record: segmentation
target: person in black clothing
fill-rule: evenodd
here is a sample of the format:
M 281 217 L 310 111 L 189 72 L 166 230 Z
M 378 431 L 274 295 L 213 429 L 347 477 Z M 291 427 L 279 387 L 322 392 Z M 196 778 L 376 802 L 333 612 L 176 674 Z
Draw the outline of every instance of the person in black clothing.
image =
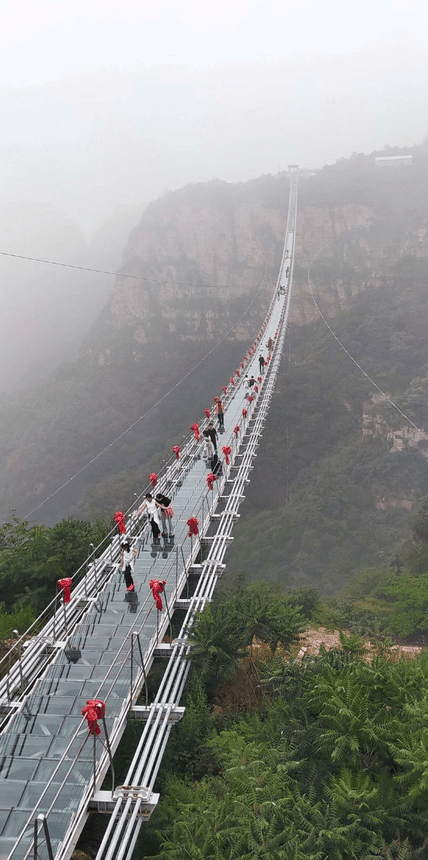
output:
M 121 561 L 121 569 L 124 575 L 126 587 L 129 592 L 134 590 L 134 581 L 132 575 L 134 565 L 134 561 L 137 554 L 135 547 L 131 548 L 130 540 L 124 539 L 121 544 L 122 548 Z
M 260 374 L 262 375 L 264 372 L 265 359 L 264 359 L 263 355 L 260 355 L 259 358 L 259 362 Z
M 162 493 L 158 493 L 155 498 L 157 503 L 161 510 L 162 524 L 162 533 L 163 537 L 169 536 L 170 538 L 174 537 L 172 526 L 171 499 Z
M 210 422 L 207 429 L 207 432 L 210 438 L 214 448 L 214 449 L 217 454 L 217 442 L 218 434 L 212 422 Z
M 216 475 L 216 477 L 220 476 L 222 473 L 222 466 L 221 462 L 218 457 L 217 452 L 215 452 L 212 457 L 210 463 L 211 467 L 211 471 Z

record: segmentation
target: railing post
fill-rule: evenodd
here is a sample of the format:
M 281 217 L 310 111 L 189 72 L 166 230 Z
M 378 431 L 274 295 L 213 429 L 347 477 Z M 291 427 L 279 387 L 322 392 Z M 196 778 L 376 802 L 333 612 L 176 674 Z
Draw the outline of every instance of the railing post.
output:
M 91 544 L 92 548 L 93 548 L 92 552 L 93 556 L 93 560 L 94 574 L 96 590 L 98 591 L 98 589 L 97 568 L 95 554 L 95 548 L 93 544 Z
M 12 633 L 16 634 L 17 643 L 19 659 L 19 672 L 20 676 L 21 694 L 22 695 L 24 688 L 24 681 L 22 667 L 22 649 L 19 637 L 20 637 L 19 631 L 15 629 Z
M 9 675 L 11 666 L 10 662 L 10 658 L 9 660 L 9 664 L 8 669 L 6 676 L 6 684 L 7 700 L 8 704 L 10 703 L 11 699 L 10 690 Z
M 148 685 L 146 673 L 144 663 L 144 657 L 142 651 L 139 633 L 135 632 L 132 636 L 136 636 L 140 655 L 142 669 L 144 678 L 145 687 L 146 707 L 148 704 Z
M 65 635 L 68 636 L 67 626 L 67 622 L 66 605 L 63 598 L 63 607 L 64 621 L 64 625 Z
M 48 826 L 45 814 L 39 814 L 35 820 L 34 825 L 34 841 L 33 856 L 34 860 L 39 860 L 38 855 L 38 824 L 42 823 L 44 831 L 46 842 L 49 858 L 49 860 L 53 860 L 53 855 L 52 848 Z
M 57 604 L 58 592 L 56 589 L 54 606 L 53 623 L 53 640 L 55 643 L 56 639 L 56 618 Z
M 133 654 L 134 646 L 134 636 L 137 635 L 134 631 L 131 635 L 131 662 L 130 671 L 131 675 L 130 680 L 130 697 L 131 703 L 132 705 L 133 697 L 133 664 L 134 658 Z
M 109 739 L 106 723 L 105 717 L 103 714 L 102 721 L 105 733 L 106 740 L 106 744 L 109 756 L 110 766 L 112 774 L 112 796 L 115 788 L 115 772 L 114 768 L 113 761 Z
M 164 595 L 167 612 L 169 623 L 170 635 L 171 641 L 172 639 L 172 625 L 171 620 L 168 603 L 166 594 L 166 590 L 164 588 Z
M 186 561 L 184 556 L 183 547 L 180 545 L 182 559 L 183 565 L 183 570 L 185 571 L 186 575 L 186 596 L 188 600 L 189 594 L 189 577 L 188 568 L 186 565 Z M 177 555 L 177 568 L 178 566 L 178 553 Z
M 96 789 L 96 735 L 94 732 L 93 737 L 93 792 L 95 795 Z

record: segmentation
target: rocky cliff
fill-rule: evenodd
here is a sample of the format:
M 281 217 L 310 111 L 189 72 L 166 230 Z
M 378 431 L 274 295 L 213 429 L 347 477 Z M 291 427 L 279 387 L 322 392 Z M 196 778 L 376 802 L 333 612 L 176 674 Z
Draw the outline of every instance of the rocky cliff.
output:
M 280 174 L 244 184 L 232 185 L 218 181 L 192 186 L 167 194 L 147 208 L 139 224 L 131 234 L 124 258 L 124 272 L 146 279 L 141 281 L 119 278 L 109 308 L 110 321 L 114 327 L 132 326 L 136 361 L 140 358 L 142 348 L 152 340 L 153 330 L 165 340 L 179 332 L 180 338 L 207 341 L 224 332 L 236 317 L 236 310 L 245 306 L 261 286 L 260 295 L 255 304 L 258 317 L 264 311 L 276 281 L 285 228 L 288 196 L 288 175 Z M 308 285 L 309 266 L 311 287 L 325 315 L 331 317 L 348 306 L 360 291 L 372 288 L 397 275 L 397 266 L 405 256 L 426 258 L 428 254 L 428 221 L 422 201 L 424 187 L 428 190 L 427 160 L 423 149 L 413 166 L 388 175 L 374 167 L 374 158 L 359 157 L 344 178 L 328 169 L 302 178 L 298 219 L 292 322 L 301 324 L 313 321 L 319 316 Z M 235 339 L 250 339 L 257 321 L 252 313 L 230 335 Z M 338 199 L 331 206 L 331 197 Z

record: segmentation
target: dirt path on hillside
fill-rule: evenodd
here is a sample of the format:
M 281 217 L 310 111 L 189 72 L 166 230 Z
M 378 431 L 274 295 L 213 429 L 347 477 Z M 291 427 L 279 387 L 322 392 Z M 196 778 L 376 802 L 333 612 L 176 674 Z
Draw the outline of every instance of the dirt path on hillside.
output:
M 320 652 L 321 646 L 324 646 L 327 651 L 333 648 L 341 648 L 340 636 L 338 631 L 332 631 L 322 627 L 317 628 L 311 628 L 303 632 L 299 638 L 299 649 L 296 658 L 301 659 L 306 656 L 317 656 Z M 422 650 L 421 646 L 399 645 L 393 645 L 388 648 L 388 652 L 392 659 L 398 659 L 404 656 L 409 659 L 415 658 Z M 379 652 L 379 648 L 368 640 L 362 640 L 366 649 L 365 659 L 372 659 Z

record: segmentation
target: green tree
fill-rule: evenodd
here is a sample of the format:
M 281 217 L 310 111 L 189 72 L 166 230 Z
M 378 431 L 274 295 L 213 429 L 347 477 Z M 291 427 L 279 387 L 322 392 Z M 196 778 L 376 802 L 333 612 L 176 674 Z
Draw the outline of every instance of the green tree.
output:
M 93 524 L 71 518 L 63 520 L 51 529 L 14 518 L 12 522 L 5 523 L 0 529 L 0 598 L 9 610 L 16 603 L 30 605 L 37 610 L 42 608 L 54 597 L 57 580 L 65 576 L 72 576 L 87 557 L 90 543 L 97 545 L 109 531 L 108 523 L 97 522 Z
M 198 672 L 206 688 L 208 696 L 212 695 L 214 689 L 233 674 L 236 669 L 239 658 L 243 655 L 242 646 L 242 630 L 236 626 L 236 615 L 230 611 L 230 606 L 223 604 L 207 604 L 204 610 L 196 615 L 194 626 L 190 631 L 189 638 L 192 646 L 189 656 Z

